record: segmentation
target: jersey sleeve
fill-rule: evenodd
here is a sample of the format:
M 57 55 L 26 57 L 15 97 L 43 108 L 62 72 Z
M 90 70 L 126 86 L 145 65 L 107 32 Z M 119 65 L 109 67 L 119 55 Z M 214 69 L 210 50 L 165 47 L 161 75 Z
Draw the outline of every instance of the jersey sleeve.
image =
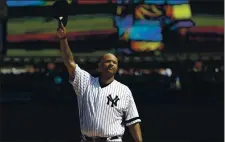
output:
M 128 126 L 134 124 L 138 122 L 141 122 L 141 120 L 139 116 L 139 115 L 135 102 L 133 98 L 133 96 L 130 90 L 128 92 L 128 100 L 127 107 L 125 113 L 125 122 L 126 126 Z
M 83 95 L 85 91 L 87 86 L 90 82 L 92 76 L 87 72 L 83 70 L 76 64 L 76 69 L 74 73 L 74 78 L 72 81 L 70 78 L 69 82 L 72 84 L 76 94 L 79 95 Z

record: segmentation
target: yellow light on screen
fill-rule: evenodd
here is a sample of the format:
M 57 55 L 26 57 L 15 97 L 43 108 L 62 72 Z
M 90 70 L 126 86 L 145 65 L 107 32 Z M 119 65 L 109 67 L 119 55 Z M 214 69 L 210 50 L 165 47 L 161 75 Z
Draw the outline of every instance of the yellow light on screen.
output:
M 67 0 L 68 3 L 71 4 L 73 0 Z
M 122 14 L 122 7 L 118 6 L 117 9 L 117 14 L 120 15 Z
M 176 20 L 189 19 L 190 19 L 192 15 L 190 5 L 188 4 L 182 4 L 180 5 L 175 5 L 171 6 L 173 7 L 173 16 Z

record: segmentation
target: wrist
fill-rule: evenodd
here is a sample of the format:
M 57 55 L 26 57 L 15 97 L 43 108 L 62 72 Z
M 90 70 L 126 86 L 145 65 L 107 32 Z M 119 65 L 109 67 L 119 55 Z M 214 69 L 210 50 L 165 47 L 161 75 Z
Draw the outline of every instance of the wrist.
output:
M 60 41 L 68 39 L 67 38 L 67 36 L 63 37 L 58 39 L 60 40 Z
M 59 41 L 66 41 L 67 40 L 67 36 L 61 38 L 59 38 Z

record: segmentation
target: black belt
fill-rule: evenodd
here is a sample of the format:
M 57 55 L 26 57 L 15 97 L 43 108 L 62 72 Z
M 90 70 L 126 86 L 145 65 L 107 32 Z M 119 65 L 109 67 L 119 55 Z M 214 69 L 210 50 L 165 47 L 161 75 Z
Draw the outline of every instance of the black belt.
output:
M 84 139 L 95 142 L 100 141 L 105 142 L 103 141 L 107 141 L 107 139 L 112 140 L 120 138 L 118 136 L 108 137 L 109 138 L 105 137 L 92 137 L 84 136 Z

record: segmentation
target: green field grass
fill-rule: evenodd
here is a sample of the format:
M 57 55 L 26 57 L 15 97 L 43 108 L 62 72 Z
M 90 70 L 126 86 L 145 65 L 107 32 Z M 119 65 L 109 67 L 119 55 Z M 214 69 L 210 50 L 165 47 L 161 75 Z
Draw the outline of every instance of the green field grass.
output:
M 107 30 L 114 29 L 113 24 L 113 16 L 107 15 L 102 15 L 98 14 L 100 15 L 80 15 L 69 17 L 69 21 L 67 27 L 68 31 L 78 32 L 83 31 L 103 30 Z M 29 31 L 29 32 L 40 33 L 55 33 L 57 25 L 57 21 L 45 22 L 44 23 L 44 19 L 40 17 L 38 18 L 27 18 L 29 17 L 22 19 L 9 19 L 8 30 L 8 34 L 22 34 Z M 8 52 L 8 56 L 38 56 L 42 57 L 49 56 L 60 56 L 60 54 L 59 50 L 55 49 L 51 50 L 45 50 L 29 51 L 23 50 L 9 49 Z M 212 16 L 203 15 L 199 16 L 195 16 L 191 19 L 196 22 L 196 26 L 224 26 L 224 21 L 223 17 L 217 16 Z M 110 52 L 115 53 L 114 49 L 109 51 L 105 51 L 90 53 L 80 53 L 75 55 L 78 56 L 87 55 L 98 56 L 104 54 L 102 53 Z

